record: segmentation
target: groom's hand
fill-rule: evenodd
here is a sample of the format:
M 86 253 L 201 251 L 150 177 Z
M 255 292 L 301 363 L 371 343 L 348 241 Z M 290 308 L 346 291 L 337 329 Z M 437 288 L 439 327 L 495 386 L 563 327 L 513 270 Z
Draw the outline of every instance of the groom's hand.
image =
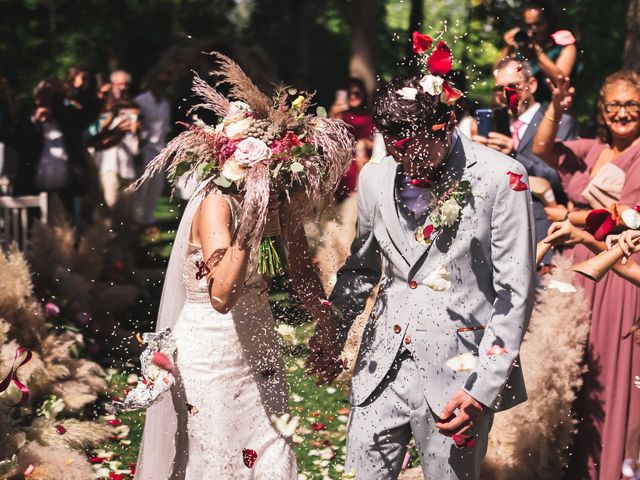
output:
M 463 390 L 459 390 L 445 406 L 440 416 L 440 422 L 436 422 L 436 426 L 443 435 L 450 436 L 457 434 L 463 434 L 472 428 L 477 422 L 484 411 L 484 406 Z M 456 414 L 456 410 L 460 411 Z
M 339 345 L 337 331 L 334 321 L 319 321 L 317 325 L 313 336 L 309 341 L 309 356 L 306 362 L 307 375 L 317 375 L 318 379 L 317 384 L 331 383 L 345 368 L 341 359 L 341 349 Z

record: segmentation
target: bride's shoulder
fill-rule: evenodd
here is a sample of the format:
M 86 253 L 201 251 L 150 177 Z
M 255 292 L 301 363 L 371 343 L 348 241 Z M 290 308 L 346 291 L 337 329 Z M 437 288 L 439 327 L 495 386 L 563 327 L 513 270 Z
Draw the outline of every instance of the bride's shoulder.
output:
M 196 213 L 197 221 L 198 224 L 210 224 L 214 223 L 220 225 L 229 225 L 233 214 L 235 199 L 228 195 L 223 194 L 216 190 L 212 190 L 204 194 L 201 202 Z

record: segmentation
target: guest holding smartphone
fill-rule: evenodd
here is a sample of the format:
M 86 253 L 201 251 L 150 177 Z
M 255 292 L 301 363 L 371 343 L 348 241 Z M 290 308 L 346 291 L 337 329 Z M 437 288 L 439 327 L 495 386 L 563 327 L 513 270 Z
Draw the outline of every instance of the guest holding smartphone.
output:
M 476 126 L 472 126 L 472 140 L 512 156 L 525 167 L 530 178 L 533 200 L 533 209 L 535 221 L 536 241 L 538 242 L 546 236 L 550 223 L 544 207 L 561 203 L 567 203 L 559 173 L 532 152 L 533 140 L 547 109 L 547 105 L 539 103 L 535 98 L 538 84 L 531 67 L 526 61 L 521 61 L 507 57 L 498 63 L 494 72 L 495 85 L 493 103 L 507 111 L 507 101 L 505 95 L 506 88 L 516 91 L 519 96 L 517 118 L 510 113 L 507 127 L 511 132 L 490 131 L 487 136 L 481 135 Z M 577 123 L 573 117 L 563 114 L 555 137 L 562 141 L 575 138 L 577 134 Z M 552 254 L 550 251 L 543 259 L 543 263 L 550 263 Z

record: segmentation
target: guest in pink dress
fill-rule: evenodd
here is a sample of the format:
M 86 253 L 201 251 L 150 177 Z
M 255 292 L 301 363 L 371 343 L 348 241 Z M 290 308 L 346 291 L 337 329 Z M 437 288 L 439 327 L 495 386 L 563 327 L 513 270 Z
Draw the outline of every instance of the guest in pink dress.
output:
M 583 278 L 578 278 L 591 304 L 591 324 L 585 359 L 588 370 L 576 406 L 579 424 L 567 477 L 571 479 L 616 480 L 620 478 L 627 437 L 640 418 L 640 391 L 633 386 L 633 377 L 640 374 L 640 346 L 622 338 L 640 315 L 640 288 L 610 271 L 599 283 Z M 593 209 L 608 209 L 614 205 L 636 206 L 640 203 L 640 77 L 636 73 L 621 71 L 608 76 L 601 90 L 598 105 L 598 138 L 561 142 L 555 141 L 558 125 L 563 111 L 570 105 L 573 92 L 568 77 L 559 77 L 551 88 L 553 97 L 535 138 L 533 152 L 559 171 L 570 205 L 546 209 L 551 221 L 566 220 L 577 226 L 584 226 L 587 213 Z M 583 245 L 577 245 L 567 252 L 577 263 L 594 255 Z
M 341 119 L 350 126 L 356 142 L 355 156 L 340 181 L 335 193 L 336 201 L 340 202 L 344 200 L 355 191 L 360 170 L 369 160 L 371 155 L 374 126 L 372 116 L 367 107 L 368 99 L 364 82 L 356 78 L 351 78 L 348 83 L 348 89 L 345 96 L 339 94 L 345 91 L 338 91 L 335 102 L 331 109 L 331 116 Z

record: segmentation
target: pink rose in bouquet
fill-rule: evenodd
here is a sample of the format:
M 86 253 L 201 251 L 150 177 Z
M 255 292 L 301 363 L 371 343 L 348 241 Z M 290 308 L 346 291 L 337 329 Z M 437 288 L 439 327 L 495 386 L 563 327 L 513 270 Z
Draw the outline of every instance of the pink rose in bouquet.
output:
M 246 168 L 251 167 L 261 161 L 266 160 L 271 156 L 271 152 L 268 146 L 261 140 L 251 137 L 247 137 L 238 144 L 235 151 L 234 156 L 235 159 L 238 164 Z

